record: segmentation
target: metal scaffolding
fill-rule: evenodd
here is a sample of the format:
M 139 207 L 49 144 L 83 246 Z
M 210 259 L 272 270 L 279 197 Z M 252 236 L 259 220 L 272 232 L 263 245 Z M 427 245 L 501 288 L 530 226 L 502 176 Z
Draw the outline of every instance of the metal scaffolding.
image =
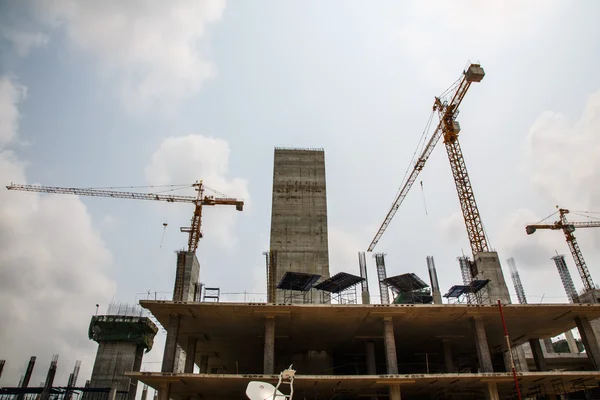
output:
M 511 276 L 517 295 L 518 300 L 520 304 L 527 304 L 527 301 L 523 286 L 516 265 L 515 261 L 513 257 L 507 259 Z
M 553 257 L 552 257 L 558 270 L 562 283 L 568 297 L 572 303 L 577 302 L 578 297 L 576 289 L 566 263 L 564 255 L 558 255 Z
M 381 300 L 381 304 L 390 304 L 389 292 L 387 284 L 386 285 L 384 281 L 387 277 L 385 262 L 385 253 L 376 253 L 372 256 L 375 258 L 376 262 L 378 278 Z

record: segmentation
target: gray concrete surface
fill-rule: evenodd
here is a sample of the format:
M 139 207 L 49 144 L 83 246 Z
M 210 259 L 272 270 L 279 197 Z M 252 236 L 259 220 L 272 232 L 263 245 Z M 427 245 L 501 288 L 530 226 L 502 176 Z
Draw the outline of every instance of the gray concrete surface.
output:
M 327 208 L 325 166 L 325 156 L 322 150 L 276 149 L 274 153 L 274 161 L 270 249 L 277 252 L 277 259 L 275 284 L 277 284 L 286 271 L 308 273 L 321 275 L 321 280 L 329 278 Z M 276 302 L 281 304 L 284 300 L 283 292 L 276 290 Z M 313 302 L 322 302 L 317 293 L 313 293 Z

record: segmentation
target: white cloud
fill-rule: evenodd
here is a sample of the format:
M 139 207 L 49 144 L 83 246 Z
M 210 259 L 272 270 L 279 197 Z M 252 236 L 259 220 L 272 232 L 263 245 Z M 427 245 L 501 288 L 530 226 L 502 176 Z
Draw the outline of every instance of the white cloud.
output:
M 37 10 L 42 20 L 54 27 L 62 26 L 71 42 L 77 47 L 95 56 L 102 65 L 117 73 L 121 82 L 121 96 L 126 108 L 133 110 L 142 110 L 154 105 L 164 108 L 197 92 L 205 80 L 214 76 L 217 71 L 207 55 L 207 27 L 221 18 L 225 5 L 225 0 L 192 0 L 158 1 L 136 0 L 124 2 L 118 0 L 100 1 L 57 0 L 53 1 L 36 0 Z
M 49 40 L 48 36 L 40 32 L 35 32 L 23 31 L 15 29 L 2 29 L 2 34 L 7 40 L 11 42 L 17 54 L 22 57 L 27 56 L 33 48 L 38 47 L 45 46 Z
M 465 228 L 464 221 L 463 217 L 460 211 L 452 213 L 449 217 L 441 218 L 437 224 L 437 228 L 444 238 L 449 244 L 454 244 L 459 242 L 462 238 L 466 238 Z
M 15 138 L 19 122 L 19 112 L 16 105 L 26 97 L 26 88 L 14 82 L 7 77 L 1 77 L 0 82 L 0 151 Z
M 590 96 L 580 119 L 572 125 L 565 116 L 554 112 L 545 112 L 539 117 L 530 130 L 527 137 L 527 163 L 531 176 L 530 182 L 540 195 L 560 206 L 577 210 L 600 211 L 600 205 L 600 154 L 600 91 Z
M 559 3 L 554 0 L 529 0 L 525 1 L 509 0 L 496 0 L 483 2 L 476 0 L 459 0 L 450 2 L 441 0 L 426 0 L 424 1 L 412 2 L 406 13 L 406 22 L 398 29 L 397 36 L 403 48 L 413 53 L 411 58 L 417 59 L 422 72 L 435 86 L 447 87 L 454 77 L 455 70 L 446 68 L 449 61 L 458 57 L 466 61 L 463 57 L 481 57 L 484 51 L 514 45 L 515 40 L 523 40 L 542 31 L 548 17 L 557 14 Z M 446 41 L 452 45 L 445 45 Z M 472 59 L 476 63 L 479 59 Z
M 533 124 L 527 136 L 525 146 L 524 172 L 534 190 L 546 204 L 557 205 L 574 210 L 600 211 L 600 134 L 600 91 L 590 96 L 579 120 L 573 123 L 565 116 L 555 112 L 545 111 Z M 538 222 L 557 209 L 551 208 L 547 209 L 547 214 L 535 213 L 525 208 L 520 209 L 505 218 L 503 224 L 494 237 L 502 254 L 515 257 L 525 277 L 531 274 L 530 285 L 534 293 L 564 293 L 556 269 L 550 270 L 552 263 L 550 258 L 558 252 L 566 255 L 566 260 L 576 287 L 581 288 L 581 281 L 565 241 L 564 235 L 559 231 L 541 231 L 529 236 L 524 235 L 525 224 Z M 589 230 L 577 230 L 576 234 L 592 275 L 596 273 L 593 266 L 598 263 L 594 250 L 600 249 L 600 229 Z M 571 221 L 586 221 L 585 215 L 569 215 Z M 556 214 L 546 220 L 545 223 L 551 223 L 559 219 Z M 546 271 L 550 274 L 539 280 L 540 271 Z M 600 217 L 600 214 L 589 214 L 594 217 Z M 558 289 L 548 289 L 549 285 Z M 566 296 L 559 301 L 567 301 Z M 527 197 L 524 202 L 531 202 Z
M 201 179 L 205 185 L 229 196 L 244 199 L 244 213 L 248 213 L 250 196 L 248 190 L 248 182 L 241 178 L 228 178 L 229 155 L 230 151 L 228 143 L 222 139 L 197 135 L 190 135 L 182 137 L 170 137 L 164 140 L 152 157 L 151 163 L 145 169 L 146 179 L 150 185 L 161 185 L 191 183 Z M 226 247 L 232 247 L 235 243 L 235 236 L 233 229 L 238 212 L 232 207 L 226 210 L 211 210 L 203 214 L 203 226 L 207 226 L 205 237 L 211 236 L 219 238 L 219 242 Z
M 56 381 L 64 383 L 76 359 L 83 360 L 81 380 L 91 373 L 96 346 L 87 337 L 87 327 L 96 303 L 106 304 L 114 292 L 116 285 L 104 275 L 111 262 L 111 255 L 93 226 L 85 206 L 75 197 L 43 196 L 31 193 L 18 193 L 0 189 L 0 320 L 2 324 L 0 331 L 0 354 L 8 360 L 2 379 L 8 385 L 16 385 L 30 355 L 37 355 L 38 360 L 32 383 L 36 384 L 42 380 L 53 353 L 60 354 L 60 366 Z M 23 98 L 24 88 L 6 77 L 0 80 L 0 117 L 3 140 L 0 144 L 0 181 L 6 184 L 10 182 L 26 182 L 25 163 L 6 147 L 7 143 L 16 138 L 19 119 L 18 104 Z

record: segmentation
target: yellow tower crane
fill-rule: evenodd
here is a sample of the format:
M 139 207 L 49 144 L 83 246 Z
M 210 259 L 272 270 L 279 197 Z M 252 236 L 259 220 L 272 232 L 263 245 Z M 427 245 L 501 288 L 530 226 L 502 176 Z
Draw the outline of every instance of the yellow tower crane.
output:
M 202 208 L 205 206 L 226 205 L 235 206 L 238 211 L 243 211 L 244 200 L 229 197 L 205 186 L 201 180 L 191 185 L 197 192 L 197 196 L 165 195 L 167 194 L 129 192 L 83 188 L 70 188 L 46 186 L 12 184 L 5 187 L 10 190 L 47 193 L 118 198 L 127 199 L 163 201 L 173 203 L 191 203 L 195 205 L 190 227 L 181 227 L 181 232 L 188 233 L 188 251 L 195 252 L 198 246 L 199 241 L 203 236 L 201 228 Z M 210 190 L 221 197 L 208 196 L 204 194 L 206 189 Z
M 558 220 L 551 224 L 531 224 L 526 226 L 526 232 L 529 236 L 534 233 L 539 229 L 562 230 L 563 232 L 584 285 L 586 292 L 595 289 L 595 287 L 590 273 L 576 239 L 574 234 L 575 228 L 585 228 L 600 227 L 600 221 L 584 222 L 571 222 L 567 220 L 566 214 L 571 212 L 567 209 L 558 208 L 559 220 Z M 555 213 L 550 216 L 557 214 Z
M 439 139 L 443 137 L 456 186 L 465 222 L 473 256 L 480 252 L 489 251 L 488 242 L 484 230 L 458 139 L 458 135 L 460 131 L 460 126 L 456 119 L 459 112 L 458 108 L 472 83 L 481 81 L 485 74 L 480 64 L 469 64 L 457 81 L 440 96 L 435 98 L 433 110 L 425 131 L 429 129 L 434 112 L 438 112 L 439 122 L 429 140 L 425 145 L 410 174 L 405 180 L 382 224 L 368 248 L 369 252 L 373 251 L 409 191 L 433 150 Z

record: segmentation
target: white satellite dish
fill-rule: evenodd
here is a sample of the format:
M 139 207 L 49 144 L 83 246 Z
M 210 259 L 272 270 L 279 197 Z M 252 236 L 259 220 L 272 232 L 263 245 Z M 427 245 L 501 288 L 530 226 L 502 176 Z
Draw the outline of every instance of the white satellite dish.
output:
M 266 382 L 252 381 L 248 385 L 246 391 L 247 397 L 251 400 L 285 400 L 286 396 L 278 390 L 271 384 Z
M 247 397 L 251 400 L 292 400 L 294 391 L 293 386 L 296 371 L 292 369 L 292 364 L 291 366 L 280 373 L 277 386 L 273 386 L 272 384 L 266 382 L 254 381 L 249 382 L 246 391 Z M 290 386 L 290 394 L 286 395 L 279 391 L 278 389 L 282 383 L 284 383 Z

